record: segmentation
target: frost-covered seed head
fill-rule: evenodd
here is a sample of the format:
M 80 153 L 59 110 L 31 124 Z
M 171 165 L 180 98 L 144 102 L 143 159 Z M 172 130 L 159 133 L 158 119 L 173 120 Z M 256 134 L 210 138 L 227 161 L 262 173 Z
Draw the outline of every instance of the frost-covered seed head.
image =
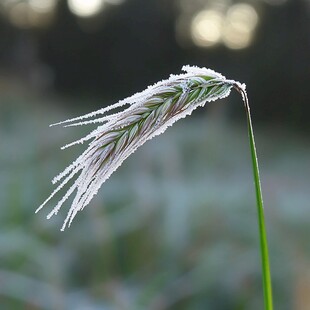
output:
M 169 79 L 157 83 L 143 91 L 100 110 L 56 124 L 64 124 L 64 126 L 72 126 L 103 123 L 85 137 L 62 147 L 65 148 L 91 140 L 83 154 L 61 173 L 53 179 L 53 183 L 59 183 L 59 185 L 37 210 L 37 212 L 59 191 L 72 179 L 74 182 L 51 212 L 47 215 L 48 218 L 57 213 L 67 199 L 75 192 L 75 196 L 61 230 L 69 226 L 76 214 L 88 204 L 101 186 L 129 155 L 148 140 L 162 133 L 176 121 L 191 114 L 193 110 L 200 106 L 204 106 L 206 102 L 212 101 L 228 96 L 232 87 L 237 85 L 245 91 L 244 86 L 237 82 L 225 79 L 222 75 L 209 69 L 183 66 L 185 73 L 177 75 L 171 75 Z M 95 118 L 96 116 L 105 114 L 113 109 L 128 105 L 130 106 L 120 112 Z

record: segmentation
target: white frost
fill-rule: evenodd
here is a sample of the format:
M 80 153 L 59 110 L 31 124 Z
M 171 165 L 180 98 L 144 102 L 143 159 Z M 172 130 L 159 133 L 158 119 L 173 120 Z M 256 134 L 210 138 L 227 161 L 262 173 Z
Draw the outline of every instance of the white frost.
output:
M 158 82 L 144 90 L 105 108 L 77 117 L 57 123 L 50 126 L 62 124 L 66 127 L 93 124 L 104 123 L 84 137 L 66 145 L 62 149 L 91 140 L 86 149 L 76 160 L 52 180 L 54 184 L 60 182 L 58 186 L 36 211 L 37 212 L 53 198 L 69 181 L 74 180 L 72 184 L 47 217 L 49 218 L 57 213 L 67 199 L 75 192 L 75 196 L 61 230 L 69 226 L 77 213 L 90 203 L 91 199 L 96 195 L 101 186 L 122 163 L 130 155 L 145 142 L 162 133 L 176 121 L 189 115 L 199 106 L 204 106 L 206 102 L 228 97 L 232 86 L 237 85 L 245 92 L 245 85 L 235 81 L 228 80 L 222 75 L 210 69 L 191 66 L 185 66 L 181 69 L 186 72 L 178 75 L 171 75 L 168 79 Z M 155 96 L 163 92 L 175 91 L 175 86 L 182 88 L 182 93 L 170 112 L 171 117 L 165 117 L 169 107 L 169 101 L 162 109 L 160 114 L 156 115 L 154 111 L 149 114 L 148 122 L 145 121 L 138 135 L 138 125 L 133 126 L 132 132 L 121 131 L 124 127 L 139 121 L 139 115 L 148 110 L 148 106 L 154 103 L 156 105 L 162 101 Z M 223 88 L 219 94 L 214 87 L 204 98 L 184 104 L 189 90 L 188 80 L 196 78 L 195 83 L 206 83 L 207 87 L 215 86 Z M 126 105 L 130 106 L 120 112 L 108 114 L 108 112 Z M 212 80 L 207 82 L 199 76 L 211 76 Z M 120 139 L 116 144 L 115 139 Z

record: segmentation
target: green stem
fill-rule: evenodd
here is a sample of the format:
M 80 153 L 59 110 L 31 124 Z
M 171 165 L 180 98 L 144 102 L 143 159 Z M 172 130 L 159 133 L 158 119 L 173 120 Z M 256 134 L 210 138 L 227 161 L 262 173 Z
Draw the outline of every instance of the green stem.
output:
M 265 310 L 273 310 L 272 293 L 272 284 L 271 280 L 269 259 L 268 248 L 267 235 L 265 226 L 264 211 L 262 193 L 260 181 L 259 170 L 253 130 L 249 105 L 247 95 L 244 89 L 238 84 L 234 84 L 234 88 L 242 95 L 246 111 L 248 127 L 248 131 L 251 154 L 252 163 L 253 169 L 253 175 L 255 187 L 257 205 L 258 219 L 260 242 L 260 246 L 262 266 L 262 280 L 263 284 L 264 298 Z

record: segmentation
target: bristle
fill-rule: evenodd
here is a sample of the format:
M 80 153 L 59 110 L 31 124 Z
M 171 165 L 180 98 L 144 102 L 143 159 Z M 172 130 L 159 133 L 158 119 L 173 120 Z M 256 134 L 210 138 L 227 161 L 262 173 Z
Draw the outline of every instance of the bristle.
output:
M 131 154 L 148 140 L 162 133 L 176 121 L 190 114 L 199 106 L 204 106 L 206 102 L 213 101 L 228 96 L 232 87 L 236 85 L 245 92 L 245 86 L 235 81 L 227 80 L 221 74 L 209 69 L 190 66 L 183 66 L 184 73 L 177 75 L 172 75 L 167 79 L 159 82 L 136 94 L 105 108 L 81 116 L 57 123 L 52 125 L 65 124 L 65 127 L 103 123 L 84 137 L 66 145 L 62 149 L 91 140 L 85 151 L 70 165 L 66 169 L 53 179 L 53 183 L 62 182 L 58 186 L 37 210 L 37 212 L 58 192 L 71 180 L 76 179 L 52 211 L 48 214 L 48 218 L 56 214 L 71 195 L 75 192 L 75 196 L 61 230 L 65 230 L 66 226 L 70 226 L 77 212 L 85 208 L 97 193 L 101 186 L 123 162 Z M 85 119 L 92 118 L 126 105 L 130 105 L 123 111 L 83 121 Z

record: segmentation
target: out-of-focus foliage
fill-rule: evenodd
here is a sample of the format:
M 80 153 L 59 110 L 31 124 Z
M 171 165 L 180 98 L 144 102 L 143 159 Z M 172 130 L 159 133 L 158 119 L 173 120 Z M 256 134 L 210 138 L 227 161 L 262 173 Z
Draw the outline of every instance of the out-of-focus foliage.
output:
M 82 134 L 79 129 L 48 128 L 47 124 L 83 113 L 77 110 L 66 111 L 56 108 L 52 99 L 35 98 L 29 95 L 18 96 L 3 92 L 0 99 L 0 207 L 0 304 L 3 309 L 152 309 L 156 310 L 169 309 L 262 309 L 261 276 L 255 201 L 245 126 L 235 126 L 216 114 L 224 103 L 214 103 L 211 108 L 195 112 L 205 114 L 201 119 L 192 118 L 184 120 L 168 130 L 166 134 L 151 141 L 129 158 L 104 186 L 97 197 L 85 211 L 77 216 L 71 228 L 63 232 L 59 231 L 65 212 L 47 222 L 43 212 L 34 216 L 34 211 L 52 189 L 49 180 L 79 153 L 81 149 L 60 151 L 59 147 Z M 309 207 L 310 196 L 308 179 L 310 172 L 309 141 L 287 132 L 255 128 L 264 194 L 274 288 L 275 308 L 303 310 L 310 307 L 308 294 L 310 286 Z M 235 109 L 243 109 L 240 101 Z
M 49 181 L 81 152 L 80 147 L 60 152 L 59 147 L 87 133 L 89 128 L 72 129 L 48 128 L 48 124 L 86 113 L 111 103 L 110 98 L 121 99 L 173 73 L 177 73 L 183 64 L 206 66 L 247 84 L 256 136 L 265 203 L 274 290 L 275 310 L 310 310 L 309 184 L 310 166 L 309 138 L 301 129 L 309 129 L 309 38 L 309 0 L 263 0 L 259 1 L 201 0 L 97 0 L 91 1 L 59 0 L 0 0 L 0 309 L 37 309 L 164 310 L 263 309 L 255 200 L 245 120 L 240 98 L 226 106 L 218 102 L 170 128 L 165 134 L 149 142 L 130 157 L 105 185 L 85 211 L 77 216 L 71 228 L 63 233 L 59 232 L 66 210 L 48 222 L 44 217 L 48 209 L 35 216 L 34 211 L 53 189 Z M 239 115 L 239 125 L 227 121 L 226 114 Z M 200 47 L 191 39 L 198 30 Z M 90 17 L 99 2 L 100 10 Z M 299 133 L 290 132 L 289 128 L 299 129 Z M 243 41 L 249 33 L 251 41 Z

